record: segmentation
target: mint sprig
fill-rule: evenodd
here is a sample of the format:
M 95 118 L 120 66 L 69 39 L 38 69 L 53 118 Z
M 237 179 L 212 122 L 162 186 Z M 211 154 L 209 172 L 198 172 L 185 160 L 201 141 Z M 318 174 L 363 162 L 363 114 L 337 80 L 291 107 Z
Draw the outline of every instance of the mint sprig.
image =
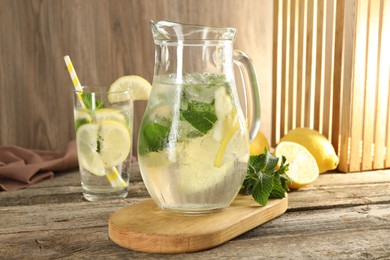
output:
M 104 101 L 102 100 L 96 100 L 95 103 L 95 107 L 93 103 L 92 93 L 85 92 L 83 93 L 82 94 L 82 99 L 87 110 L 88 109 L 99 109 L 104 107 Z
M 150 123 L 146 125 L 145 124 L 144 130 L 141 137 L 145 143 L 144 145 L 146 144 L 150 152 L 151 151 L 157 152 L 161 150 L 167 145 L 170 129 L 170 128 L 160 124 L 156 123 Z M 145 146 L 144 149 L 142 150 L 145 150 Z
M 247 175 L 243 183 L 243 186 L 241 192 L 247 195 L 252 195 L 255 201 L 264 206 L 267 204 L 269 199 L 285 198 L 285 191 L 289 190 L 287 185 L 288 177 L 286 173 L 288 170 L 288 164 L 286 164 L 286 158 L 282 156 L 280 165 L 278 166 L 279 159 L 271 154 L 266 148 L 262 154 L 250 157 L 247 171 Z
M 95 109 L 99 109 L 104 107 L 104 101 L 102 100 L 95 100 L 95 104 L 93 104 L 93 102 L 92 93 L 86 92 L 85 92 L 81 94 L 81 97 L 85 107 L 83 108 L 89 110 Z M 76 119 L 74 122 L 76 133 L 80 126 L 91 122 L 88 119 L 84 118 L 79 118 L 81 119 Z M 94 118 L 94 115 L 92 111 L 87 111 L 88 114 L 93 118 Z M 99 141 L 98 144 L 99 146 Z
M 188 102 L 188 108 L 185 110 L 181 110 L 180 114 L 182 118 L 188 122 L 196 129 L 203 134 L 205 134 L 211 129 L 218 118 L 217 118 L 215 110 L 213 103 L 207 103 L 195 101 Z
M 193 138 L 207 134 L 212 128 L 217 120 L 217 118 L 213 103 L 207 103 L 195 101 L 192 101 L 187 103 L 187 109 L 180 109 L 180 121 L 186 121 L 193 127 L 193 131 L 188 132 L 187 138 Z M 158 152 L 162 150 L 167 146 L 172 124 L 170 118 L 164 118 L 164 123 L 162 124 L 155 122 L 146 122 L 141 126 L 140 139 L 142 146 L 139 151 L 142 155 L 151 151 Z

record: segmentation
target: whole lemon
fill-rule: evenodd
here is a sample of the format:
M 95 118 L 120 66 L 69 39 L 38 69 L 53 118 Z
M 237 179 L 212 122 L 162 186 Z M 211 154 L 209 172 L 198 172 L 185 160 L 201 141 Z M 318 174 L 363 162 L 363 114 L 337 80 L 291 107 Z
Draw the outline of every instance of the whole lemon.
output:
M 297 129 L 290 130 L 285 136 L 281 138 L 280 142 L 288 141 L 297 143 L 305 147 L 314 157 L 318 165 L 319 171 L 321 173 L 334 169 L 338 166 L 339 160 L 334 148 L 326 137 L 315 130 L 307 128 L 295 128 Z
M 264 149 L 266 146 L 269 151 L 269 143 L 267 139 L 264 134 L 260 131 L 258 131 L 258 132 L 253 140 L 250 145 L 250 155 L 258 155 L 264 152 Z

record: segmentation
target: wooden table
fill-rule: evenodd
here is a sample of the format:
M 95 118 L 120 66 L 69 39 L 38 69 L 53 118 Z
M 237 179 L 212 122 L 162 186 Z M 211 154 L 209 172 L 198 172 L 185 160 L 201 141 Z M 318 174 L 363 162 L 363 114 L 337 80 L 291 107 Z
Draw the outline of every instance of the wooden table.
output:
M 0 192 L 0 259 L 90 258 L 104 259 L 109 258 L 148 259 L 218 259 L 222 258 L 237 259 L 308 259 L 390 259 L 390 170 L 386 170 L 349 174 L 330 173 L 321 175 L 314 184 L 302 189 L 289 193 L 289 207 L 285 214 L 250 231 L 216 248 L 191 254 L 163 255 L 141 253 L 125 249 L 115 244 L 109 239 L 107 222 L 110 215 L 120 208 L 136 203 L 149 197 L 138 171 L 134 170 L 128 198 L 101 202 L 88 202 L 82 199 L 79 172 L 76 170 L 57 174 L 54 179 L 42 182 L 26 189 L 9 192 Z

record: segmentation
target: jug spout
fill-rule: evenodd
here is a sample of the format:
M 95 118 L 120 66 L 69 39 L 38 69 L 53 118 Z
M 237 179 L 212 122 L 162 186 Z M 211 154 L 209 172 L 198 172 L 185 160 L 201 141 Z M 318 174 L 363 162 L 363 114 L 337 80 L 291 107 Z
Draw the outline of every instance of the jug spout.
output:
M 165 41 L 172 42 L 184 41 L 189 42 L 193 42 L 209 40 L 228 40 L 233 41 L 236 33 L 236 29 L 229 27 L 207 26 L 193 24 L 189 24 L 167 21 L 155 21 L 151 20 L 150 22 L 153 36 L 155 42 Z
M 158 23 L 160 22 L 156 22 L 153 20 L 151 20 L 150 23 L 152 31 L 152 33 L 154 40 L 169 40 L 170 38 L 168 34 L 161 26 L 162 25 Z

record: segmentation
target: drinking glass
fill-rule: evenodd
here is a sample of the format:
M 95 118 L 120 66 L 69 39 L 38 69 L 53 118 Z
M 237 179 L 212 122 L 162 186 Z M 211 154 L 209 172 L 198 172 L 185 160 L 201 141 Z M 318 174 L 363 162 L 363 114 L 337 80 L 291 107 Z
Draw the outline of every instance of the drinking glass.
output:
M 83 195 L 88 201 L 93 201 L 105 199 L 122 198 L 127 197 L 131 165 L 132 151 L 133 121 L 133 103 L 129 91 L 113 92 L 108 92 L 108 87 L 104 86 L 84 86 L 81 91 L 74 91 L 74 118 L 79 166 Z

